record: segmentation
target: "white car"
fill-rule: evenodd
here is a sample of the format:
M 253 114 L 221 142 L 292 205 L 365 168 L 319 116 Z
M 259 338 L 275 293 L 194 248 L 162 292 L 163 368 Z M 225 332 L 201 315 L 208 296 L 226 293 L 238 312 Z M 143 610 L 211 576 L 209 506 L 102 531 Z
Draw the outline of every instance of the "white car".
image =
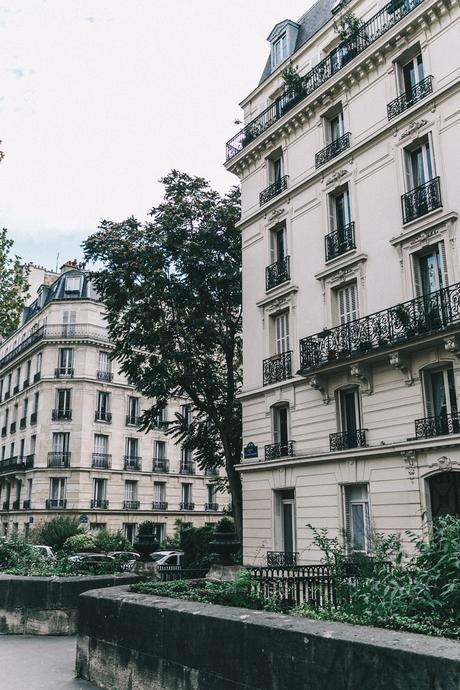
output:
M 185 552 L 179 551 L 173 551 L 157 551 L 151 554 L 151 556 L 157 566 L 168 565 L 174 565 L 178 566 L 182 565 L 182 559 Z
M 30 545 L 48 560 L 55 560 L 55 555 L 51 547 L 46 545 Z

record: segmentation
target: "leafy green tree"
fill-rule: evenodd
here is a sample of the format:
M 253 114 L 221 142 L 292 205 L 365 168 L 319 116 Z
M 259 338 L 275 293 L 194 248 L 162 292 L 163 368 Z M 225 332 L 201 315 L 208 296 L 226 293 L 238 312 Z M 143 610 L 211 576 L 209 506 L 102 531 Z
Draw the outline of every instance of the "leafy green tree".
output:
M 83 533 L 83 530 L 77 518 L 72 516 L 57 516 L 39 526 L 32 534 L 32 539 L 35 544 L 41 544 L 50 546 L 56 550 L 61 550 L 66 540 L 70 537 Z
M 11 257 L 11 250 L 14 243 L 7 235 L 7 231 L 4 227 L 0 232 L 0 337 L 4 338 L 13 330 L 17 327 L 28 293 L 28 284 L 29 266 L 21 264 L 21 259 L 16 255 Z
M 200 468 L 225 466 L 232 499 L 235 520 L 239 534 L 241 529 L 241 483 L 236 467 L 240 462 L 242 446 L 240 405 L 236 398 L 241 382 L 241 259 L 240 236 L 236 223 L 240 216 L 240 194 L 236 187 L 223 196 L 212 190 L 206 180 L 173 170 L 162 181 L 165 188 L 164 201 L 150 211 L 151 220 L 143 223 L 132 217 L 122 222 L 102 221 L 99 230 L 84 243 L 86 259 L 103 265 L 92 277 L 106 307 L 109 333 L 115 344 L 114 354 L 131 383 L 155 402 L 143 417 L 144 429 L 156 427 L 158 414 L 171 396 L 185 394 L 191 400 L 195 413 L 190 427 L 179 414 L 167 431 L 186 447 L 193 449 Z

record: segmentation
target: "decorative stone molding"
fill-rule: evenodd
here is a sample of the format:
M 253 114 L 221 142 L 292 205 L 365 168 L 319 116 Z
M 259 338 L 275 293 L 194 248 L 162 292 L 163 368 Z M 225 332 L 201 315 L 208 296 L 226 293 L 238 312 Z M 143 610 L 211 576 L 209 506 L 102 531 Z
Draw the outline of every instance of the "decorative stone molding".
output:
M 428 466 L 435 469 L 442 471 L 450 471 L 454 465 L 460 465 L 460 462 L 456 460 L 452 460 L 450 457 L 442 456 Z
M 276 209 L 271 212 L 267 219 L 269 223 L 279 220 L 281 216 L 285 215 L 286 211 L 284 208 L 279 208 L 281 209 Z
M 412 386 L 414 383 L 414 379 L 412 374 L 411 367 L 409 360 L 407 356 L 402 356 L 400 353 L 396 352 L 390 355 L 389 362 L 390 366 L 397 368 L 401 371 L 405 378 L 405 382 L 406 386 Z
M 315 390 L 319 391 L 321 394 L 325 405 L 329 404 L 331 400 L 329 395 L 328 388 L 327 379 L 318 375 L 313 375 L 306 378 L 307 383 Z
M 407 469 L 410 481 L 412 482 L 414 481 L 417 467 L 417 458 L 415 450 L 408 450 L 400 452 L 407 466 Z
M 400 140 L 404 139 L 410 136 L 415 133 L 429 123 L 425 118 L 420 120 L 412 121 L 407 127 L 407 128 L 402 131 L 400 135 Z
M 445 338 L 444 339 L 444 349 L 448 352 L 455 355 L 456 357 L 460 358 L 460 344 L 456 336 L 450 336 Z
M 350 376 L 358 379 L 363 393 L 366 395 L 371 395 L 373 391 L 371 376 L 369 370 L 361 365 L 357 364 L 350 365 Z
M 326 186 L 329 186 L 335 184 L 345 176 L 349 173 L 346 169 L 342 169 L 337 171 L 328 178 L 326 180 Z

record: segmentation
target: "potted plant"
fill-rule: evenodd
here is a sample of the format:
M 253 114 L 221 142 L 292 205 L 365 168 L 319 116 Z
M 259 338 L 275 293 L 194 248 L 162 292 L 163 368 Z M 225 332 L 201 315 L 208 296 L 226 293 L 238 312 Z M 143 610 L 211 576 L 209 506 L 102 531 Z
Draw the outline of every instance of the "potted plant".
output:
M 212 552 L 218 554 L 222 565 L 227 565 L 232 564 L 232 556 L 241 548 L 241 543 L 236 534 L 233 521 L 229 518 L 223 517 L 216 525 L 213 538 L 209 543 Z
M 152 553 L 158 549 L 160 545 L 156 535 L 156 523 L 149 521 L 145 521 L 140 524 L 138 530 L 136 540 L 134 544 L 134 547 L 137 552 L 141 554 L 143 560 L 151 560 L 150 555 Z

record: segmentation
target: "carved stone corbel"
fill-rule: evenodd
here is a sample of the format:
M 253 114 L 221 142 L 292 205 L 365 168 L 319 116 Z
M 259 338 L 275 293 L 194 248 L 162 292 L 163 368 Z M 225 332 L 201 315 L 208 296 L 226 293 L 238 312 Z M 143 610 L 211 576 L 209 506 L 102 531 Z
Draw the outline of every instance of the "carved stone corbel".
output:
M 362 391 L 366 395 L 371 395 L 373 391 L 371 375 L 369 370 L 361 365 L 355 364 L 350 366 L 350 375 L 354 378 L 358 378 Z
M 442 456 L 428 466 L 437 469 L 441 471 L 450 471 L 454 465 L 459 465 L 460 462 L 456 460 L 452 460 L 450 457 Z
M 417 456 L 415 450 L 408 450 L 400 452 L 407 466 L 407 469 L 410 481 L 412 482 L 414 481 L 417 467 Z
M 455 355 L 456 357 L 460 358 L 460 344 L 456 336 L 450 336 L 445 338 L 444 339 L 444 349 L 448 352 Z
M 412 386 L 414 383 L 414 379 L 412 374 L 410 362 L 407 356 L 404 356 L 397 352 L 390 354 L 389 364 L 394 367 L 400 370 L 404 377 L 406 386 Z
M 323 399 L 323 403 L 327 406 L 330 402 L 330 397 L 329 395 L 327 379 L 321 376 L 317 375 L 313 375 L 306 378 L 307 383 L 315 390 L 319 391 L 321 394 Z

